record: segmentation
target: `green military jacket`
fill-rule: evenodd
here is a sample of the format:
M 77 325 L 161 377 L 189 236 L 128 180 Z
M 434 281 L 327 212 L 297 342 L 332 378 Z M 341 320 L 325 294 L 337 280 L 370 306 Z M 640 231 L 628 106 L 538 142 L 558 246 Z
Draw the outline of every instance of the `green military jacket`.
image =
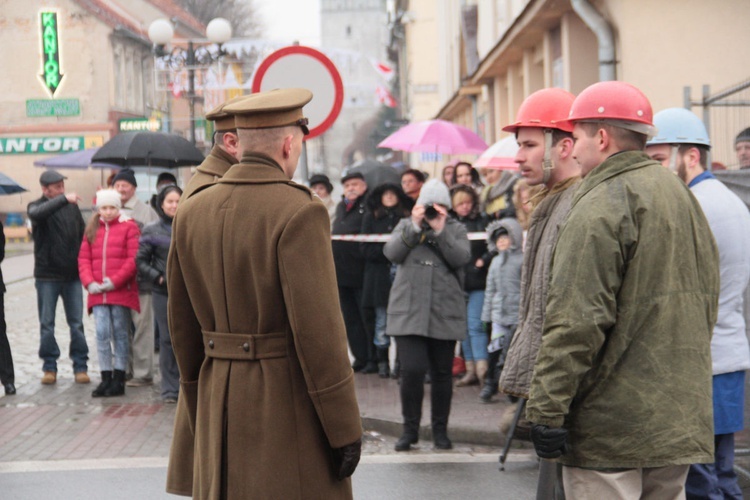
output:
M 586 176 L 576 194 L 568 220 L 562 228 L 553 259 L 542 344 L 532 380 L 526 417 L 532 422 L 569 429 L 569 450 L 560 460 L 565 465 L 592 468 L 635 468 L 713 462 L 712 382 L 710 340 L 717 313 L 719 288 L 718 252 L 710 228 L 696 199 L 678 178 L 641 152 L 631 151 L 613 155 Z

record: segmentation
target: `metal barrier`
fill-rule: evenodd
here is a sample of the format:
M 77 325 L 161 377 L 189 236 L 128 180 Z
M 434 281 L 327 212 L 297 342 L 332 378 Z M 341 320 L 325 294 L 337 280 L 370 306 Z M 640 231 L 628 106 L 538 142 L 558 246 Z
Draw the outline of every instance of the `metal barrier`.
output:
M 731 170 L 739 167 L 734 148 L 734 140 L 738 133 L 750 126 L 750 78 L 721 91 L 711 94 L 710 85 L 702 85 L 702 96 L 697 100 L 692 98 L 692 89 L 689 85 L 684 87 L 684 107 L 690 110 L 693 106 L 702 107 L 702 118 L 712 142 L 711 162 L 718 162 Z

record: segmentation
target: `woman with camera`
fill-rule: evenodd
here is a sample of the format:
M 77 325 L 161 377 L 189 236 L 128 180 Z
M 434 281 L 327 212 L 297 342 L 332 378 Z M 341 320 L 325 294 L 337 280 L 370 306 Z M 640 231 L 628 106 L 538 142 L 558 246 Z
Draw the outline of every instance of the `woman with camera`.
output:
M 398 267 L 388 303 L 387 335 L 397 337 L 397 350 L 401 365 L 401 381 L 400 392 L 404 422 L 403 433 L 395 447 L 396 451 L 408 451 L 418 441 L 423 399 L 425 374 L 429 372 L 431 379 L 432 432 L 435 449 L 452 449 L 452 444 L 446 433 L 452 395 L 452 364 L 455 342 L 466 336 L 466 309 L 462 285 L 464 265 L 470 261 L 471 252 L 466 230 L 461 224 L 448 216 L 451 200 L 448 188 L 438 180 L 431 180 L 424 184 L 410 217 L 401 220 L 383 250 L 386 257 Z

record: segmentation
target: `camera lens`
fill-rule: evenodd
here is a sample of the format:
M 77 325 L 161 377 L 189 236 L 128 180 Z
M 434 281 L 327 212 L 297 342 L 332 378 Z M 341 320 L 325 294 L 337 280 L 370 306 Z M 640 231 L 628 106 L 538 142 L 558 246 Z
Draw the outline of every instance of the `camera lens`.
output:
M 432 220 L 438 217 L 439 214 L 432 204 L 427 204 L 429 205 L 425 205 L 425 207 L 424 218 L 428 220 Z

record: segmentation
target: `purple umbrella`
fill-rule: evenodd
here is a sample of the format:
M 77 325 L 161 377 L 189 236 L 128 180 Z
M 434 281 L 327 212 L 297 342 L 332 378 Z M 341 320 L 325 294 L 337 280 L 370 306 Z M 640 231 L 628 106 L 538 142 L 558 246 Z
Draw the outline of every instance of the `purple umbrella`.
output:
M 92 157 L 100 149 L 96 147 L 74 152 L 64 154 L 35 161 L 33 164 L 38 167 L 53 169 L 61 168 L 70 169 L 86 169 L 90 167 L 97 168 L 121 168 L 115 164 L 100 162 L 92 162 Z
M 428 152 L 452 155 L 461 154 L 478 154 L 483 152 L 489 147 L 482 138 L 467 128 L 442 120 L 430 120 L 406 125 L 389 136 L 380 143 L 377 147 L 412 152 Z

